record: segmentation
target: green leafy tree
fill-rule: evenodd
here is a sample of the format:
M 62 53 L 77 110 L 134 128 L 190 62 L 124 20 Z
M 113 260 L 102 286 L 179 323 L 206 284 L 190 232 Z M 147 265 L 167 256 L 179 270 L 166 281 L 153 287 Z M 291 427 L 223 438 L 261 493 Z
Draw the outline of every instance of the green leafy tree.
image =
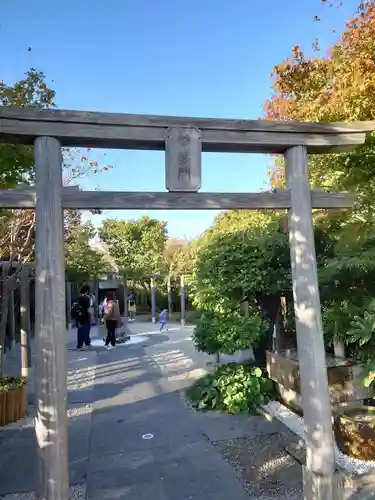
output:
M 143 217 L 137 220 L 131 220 L 127 221 L 123 220 L 110 219 L 104 220 L 99 230 L 99 234 L 101 239 L 107 246 L 111 255 L 115 260 L 118 267 L 124 270 L 129 276 L 140 280 L 150 274 L 156 274 L 165 272 L 165 250 L 167 239 L 167 226 L 166 222 L 147 217 Z
M 0 80 L 0 107 L 32 107 L 38 109 L 42 109 L 55 107 L 55 92 L 47 85 L 45 76 L 42 72 L 31 69 L 25 74 L 24 78 L 13 84 L 7 84 Z M 34 164 L 33 155 L 33 146 L 28 146 L 3 143 L 0 146 L 0 189 L 9 188 L 21 183 L 28 183 L 33 176 L 33 168 Z
M 199 351 L 211 354 L 221 353 L 230 355 L 239 350 L 244 350 L 248 349 L 250 345 L 256 345 L 259 339 L 268 329 L 268 324 L 261 319 L 260 315 L 254 314 L 247 318 L 243 318 L 238 311 L 228 311 L 221 313 L 210 311 L 205 311 L 199 319 L 194 332 L 194 339 L 196 347 Z
M 255 347 L 254 352 L 258 363 L 263 365 L 265 361 L 265 349 L 270 347 L 272 328 L 280 306 L 280 296 L 290 293 L 290 261 L 287 236 L 283 228 L 283 218 L 278 214 L 256 212 L 234 211 L 219 215 L 214 224 L 201 239 L 195 262 L 194 281 L 194 302 L 204 313 L 196 328 L 195 337 L 198 348 L 212 353 L 216 345 L 217 352 L 233 353 L 238 349 L 249 348 L 250 344 Z M 241 303 L 244 296 L 249 298 L 249 318 L 240 315 Z
M 65 232 L 65 249 L 66 271 L 68 279 L 72 281 L 81 281 L 90 280 L 104 276 L 107 269 L 107 264 L 102 253 L 92 248 L 90 243 L 96 232 L 91 223 L 87 222 L 82 222 L 80 214 L 74 214 L 74 220 L 69 223 Z
M 223 309 L 236 308 L 243 297 L 247 294 L 255 299 L 262 296 L 272 296 L 290 291 L 290 281 L 288 277 L 290 261 L 287 236 L 283 229 L 281 217 L 270 214 L 263 214 L 256 212 L 229 212 L 218 219 L 216 224 L 207 234 L 198 254 L 195 273 L 196 285 L 196 292 L 195 297 L 197 305 L 201 308 L 220 311 Z

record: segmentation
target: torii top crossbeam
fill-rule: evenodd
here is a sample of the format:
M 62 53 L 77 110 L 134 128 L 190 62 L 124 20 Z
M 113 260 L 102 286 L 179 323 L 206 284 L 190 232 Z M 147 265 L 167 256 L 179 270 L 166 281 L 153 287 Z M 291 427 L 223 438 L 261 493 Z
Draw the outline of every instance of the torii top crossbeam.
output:
M 30 144 L 39 136 L 52 136 L 60 140 L 62 146 L 72 146 L 131 149 L 164 150 L 167 129 L 171 127 L 194 127 L 202 132 L 202 152 L 221 152 L 284 153 L 286 149 L 295 146 L 305 146 L 309 153 L 323 153 L 347 151 L 364 142 L 365 133 L 374 129 L 374 122 L 346 123 L 305 123 L 290 121 L 246 120 L 141 115 L 61 110 L 38 110 L 1 107 L 0 112 L 0 137 L 2 141 Z

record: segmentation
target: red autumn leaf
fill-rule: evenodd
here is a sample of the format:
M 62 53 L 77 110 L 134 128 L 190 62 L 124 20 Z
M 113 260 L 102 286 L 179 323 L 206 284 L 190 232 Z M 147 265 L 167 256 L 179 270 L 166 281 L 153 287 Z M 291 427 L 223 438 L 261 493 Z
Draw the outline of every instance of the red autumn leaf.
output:
M 90 166 L 95 167 L 99 166 L 97 165 L 99 164 L 95 161 L 91 162 L 90 161 Z
M 87 161 L 87 156 L 83 155 L 81 158 L 81 161 Z

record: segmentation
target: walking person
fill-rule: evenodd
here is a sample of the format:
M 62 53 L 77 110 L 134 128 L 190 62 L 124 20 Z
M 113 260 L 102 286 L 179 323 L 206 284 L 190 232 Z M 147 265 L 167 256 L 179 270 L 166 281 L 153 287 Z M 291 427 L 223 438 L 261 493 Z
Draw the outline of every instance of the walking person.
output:
M 105 343 L 105 347 L 109 350 L 116 347 L 116 330 L 121 320 L 119 305 L 113 293 L 108 295 L 106 303 L 106 308 L 104 317 L 107 330 L 107 335 Z
M 73 307 L 72 314 L 72 318 L 76 319 L 77 325 L 77 348 L 78 350 L 82 349 L 84 345 L 88 348 L 91 344 L 90 333 L 91 325 L 90 302 L 89 291 L 90 293 L 89 287 L 86 285 L 81 288 L 79 299 L 78 298 Z
M 161 310 L 160 317 L 160 331 L 163 331 L 164 329 L 167 331 L 168 331 L 167 320 L 167 311 L 165 308 Z

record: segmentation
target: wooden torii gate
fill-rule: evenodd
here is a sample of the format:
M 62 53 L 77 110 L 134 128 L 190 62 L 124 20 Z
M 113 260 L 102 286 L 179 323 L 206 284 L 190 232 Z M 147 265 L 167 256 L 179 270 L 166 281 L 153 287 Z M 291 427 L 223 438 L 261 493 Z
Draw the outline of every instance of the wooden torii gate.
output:
M 353 207 L 354 197 L 347 194 L 310 191 L 308 177 L 308 153 L 318 154 L 348 151 L 364 143 L 367 131 L 375 130 L 375 122 L 329 124 L 171 117 L 56 110 L 15 109 L 2 107 L 0 111 L 0 141 L 34 145 L 36 182 L 35 187 L 0 191 L 0 208 L 27 208 L 36 210 L 36 317 L 37 347 L 36 392 L 37 405 L 36 430 L 39 454 L 38 460 L 39 476 L 36 498 L 46 500 L 68 500 L 67 415 L 67 369 L 65 335 L 65 286 L 62 208 L 83 209 L 117 209 L 289 209 L 289 235 L 292 269 L 292 275 L 307 454 L 304 484 L 306 499 L 338 500 L 341 495 L 337 489 L 338 480 L 335 471 L 334 446 L 326 369 L 311 208 L 337 209 Z M 76 191 L 62 188 L 62 161 L 61 146 L 159 150 L 166 150 L 166 187 L 169 192 L 147 193 L 124 192 Z M 287 189 L 260 193 L 198 193 L 201 186 L 201 152 L 273 153 L 285 155 Z

